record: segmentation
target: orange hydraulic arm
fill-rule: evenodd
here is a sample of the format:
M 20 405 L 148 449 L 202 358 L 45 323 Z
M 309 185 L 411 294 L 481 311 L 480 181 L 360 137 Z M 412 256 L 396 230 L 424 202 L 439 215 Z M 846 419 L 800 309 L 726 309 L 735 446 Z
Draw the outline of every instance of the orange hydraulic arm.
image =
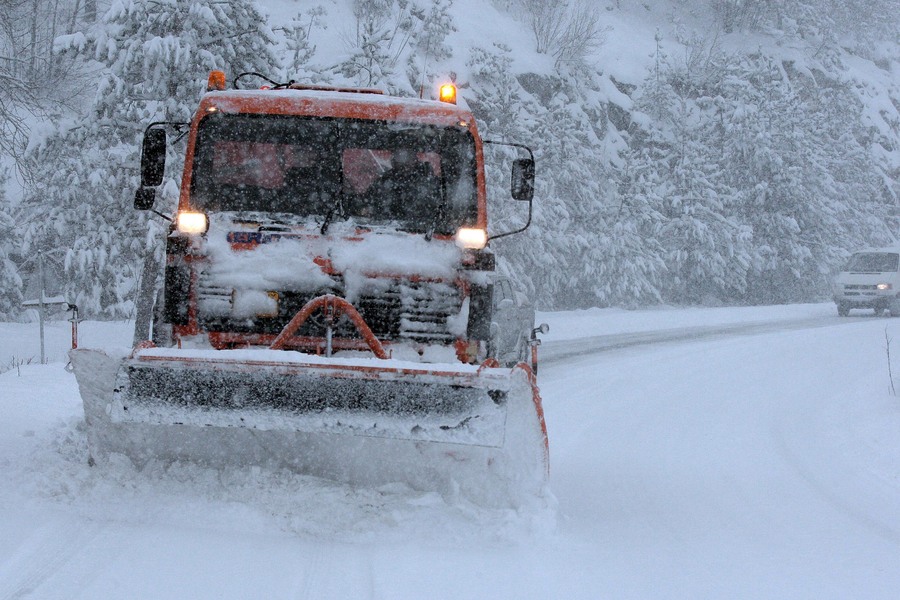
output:
M 362 337 L 377 358 L 388 359 L 389 355 L 360 314 L 351 304 L 344 299 L 333 295 L 327 294 L 315 298 L 306 303 L 283 329 L 271 344 L 270 349 L 281 349 L 289 338 L 293 336 L 311 314 L 320 309 L 325 313 L 327 331 L 326 336 L 326 355 L 331 355 L 331 338 L 334 321 L 342 314 L 346 315 L 355 326 Z

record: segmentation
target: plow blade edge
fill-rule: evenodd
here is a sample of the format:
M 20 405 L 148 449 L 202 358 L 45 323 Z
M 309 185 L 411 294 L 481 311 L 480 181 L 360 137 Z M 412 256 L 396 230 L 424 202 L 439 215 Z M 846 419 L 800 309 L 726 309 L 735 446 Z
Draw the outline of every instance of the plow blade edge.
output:
M 323 358 L 289 351 L 252 350 L 220 351 L 151 348 L 140 350 L 128 357 L 114 357 L 97 350 L 73 350 L 71 356 L 83 401 L 91 459 L 102 464 L 112 452 L 128 456 L 138 467 L 149 460 L 188 461 L 215 468 L 252 465 L 298 472 L 367 487 L 401 481 L 417 489 L 462 495 L 483 505 L 517 506 L 524 498 L 541 493 L 548 471 L 547 440 L 538 392 L 528 367 L 509 369 L 404 362 L 391 360 Z

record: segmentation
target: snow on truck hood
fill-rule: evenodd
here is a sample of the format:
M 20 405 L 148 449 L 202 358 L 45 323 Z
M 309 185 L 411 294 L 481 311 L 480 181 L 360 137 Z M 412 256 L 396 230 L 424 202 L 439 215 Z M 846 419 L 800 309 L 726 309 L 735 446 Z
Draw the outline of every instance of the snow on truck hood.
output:
M 327 235 L 321 236 L 316 222 L 287 226 L 261 227 L 260 223 L 237 219 L 233 214 L 211 215 L 205 247 L 210 260 L 204 271 L 210 282 L 220 286 L 241 289 L 309 291 L 331 286 L 333 282 L 316 261 L 329 260 L 336 271 L 342 274 L 347 285 L 375 276 L 413 276 L 440 279 L 453 279 L 461 259 L 461 252 L 452 241 L 434 239 L 427 241 L 422 234 L 410 234 L 392 230 L 358 229 L 351 221 L 332 224 Z

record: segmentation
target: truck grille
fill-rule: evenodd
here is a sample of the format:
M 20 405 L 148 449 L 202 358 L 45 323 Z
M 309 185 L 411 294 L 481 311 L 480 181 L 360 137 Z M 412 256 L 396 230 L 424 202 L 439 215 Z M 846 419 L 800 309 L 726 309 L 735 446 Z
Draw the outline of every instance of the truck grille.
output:
M 403 339 L 422 343 L 435 342 L 446 343 L 456 338 L 448 330 L 447 323 L 449 318 L 458 314 L 461 306 L 461 295 L 458 287 L 440 282 L 421 282 L 395 281 L 389 288 L 376 294 L 362 294 L 356 304 L 359 311 L 378 337 L 389 339 Z
M 459 315 L 462 304 L 462 291 L 454 284 L 438 281 L 383 280 L 371 278 L 359 291 L 351 301 L 378 339 L 385 341 L 403 341 L 445 344 L 452 343 L 457 337 L 448 326 L 448 320 Z M 230 290 L 212 285 L 201 275 L 198 287 L 199 322 L 202 328 L 208 331 L 243 333 L 277 334 L 306 303 L 317 296 L 329 293 L 345 297 L 345 287 L 341 278 L 334 277 L 334 287 L 313 292 L 279 292 L 278 316 L 236 319 L 230 316 Z M 298 332 L 298 336 L 323 337 L 326 330 L 321 314 L 313 314 Z M 337 337 L 358 338 L 356 329 L 345 316 L 336 323 L 333 333 Z
M 877 286 L 875 285 L 848 284 L 845 284 L 844 287 L 845 290 L 877 290 Z

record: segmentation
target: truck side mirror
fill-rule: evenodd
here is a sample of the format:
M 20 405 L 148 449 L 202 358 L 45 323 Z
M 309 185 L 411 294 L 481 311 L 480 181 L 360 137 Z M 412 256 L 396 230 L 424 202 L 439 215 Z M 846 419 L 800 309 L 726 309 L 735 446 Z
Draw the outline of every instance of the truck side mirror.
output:
M 158 186 L 162 183 L 165 165 L 167 139 L 165 130 L 161 128 L 150 128 L 145 133 L 142 146 L 141 159 L 141 187 L 149 188 Z
M 134 208 L 137 210 L 148 210 L 152 208 L 155 201 L 156 189 L 153 187 L 145 187 L 141 186 L 136 192 L 134 200 Z
M 530 158 L 516 159 L 512 164 L 511 189 L 511 194 L 514 199 L 518 200 L 531 202 L 534 194 L 535 166 L 534 160 Z

